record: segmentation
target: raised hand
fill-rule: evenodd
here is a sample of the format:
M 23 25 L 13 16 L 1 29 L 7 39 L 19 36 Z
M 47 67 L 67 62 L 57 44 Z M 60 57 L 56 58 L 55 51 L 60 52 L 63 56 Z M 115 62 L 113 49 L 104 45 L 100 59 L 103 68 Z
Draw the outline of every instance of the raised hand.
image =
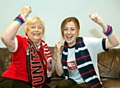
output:
M 21 11 L 21 15 L 22 15 L 26 18 L 32 11 L 30 6 L 23 6 Z
M 90 20 L 92 20 L 96 23 L 100 25 L 105 31 L 107 27 L 107 26 L 105 22 L 103 20 L 98 14 L 99 13 L 95 13 L 88 16 L 92 19 Z
M 95 13 L 88 16 L 96 23 L 101 24 L 104 22 L 100 16 L 99 17 L 98 13 Z

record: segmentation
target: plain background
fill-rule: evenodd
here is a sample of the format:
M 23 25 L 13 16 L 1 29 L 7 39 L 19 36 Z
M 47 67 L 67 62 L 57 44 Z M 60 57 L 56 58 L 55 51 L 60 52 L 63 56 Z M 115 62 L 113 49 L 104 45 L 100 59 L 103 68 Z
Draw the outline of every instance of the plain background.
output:
M 89 17 L 90 14 L 94 13 L 98 13 L 103 19 L 106 23 L 111 25 L 112 26 L 114 31 L 120 40 L 120 0 L 0 0 L 0 36 L 5 29 L 14 19 L 20 12 L 22 6 L 31 6 L 32 10 L 32 12 L 29 16 L 29 17 L 38 16 L 44 21 L 45 25 L 45 34 L 43 38 L 49 46 L 53 46 L 59 41 L 63 41 L 61 37 L 60 29 L 60 25 L 61 23 L 66 17 L 73 16 L 77 17 L 79 19 L 81 27 L 80 36 L 93 37 L 106 37 L 103 33 L 101 27 L 92 21 Z M 22 25 L 17 34 L 24 35 L 24 28 L 23 30 L 24 25 Z M 5 47 L 1 40 L 0 41 L 0 47 Z

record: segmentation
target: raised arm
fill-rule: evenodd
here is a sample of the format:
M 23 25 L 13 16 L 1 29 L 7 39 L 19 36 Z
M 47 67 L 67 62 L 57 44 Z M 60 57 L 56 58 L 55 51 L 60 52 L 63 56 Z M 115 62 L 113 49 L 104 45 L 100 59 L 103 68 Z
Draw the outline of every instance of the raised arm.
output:
M 14 51 L 15 47 L 15 43 L 14 40 L 17 32 L 21 25 L 19 21 L 17 20 L 16 20 L 12 22 L 5 30 L 2 34 L 1 39 L 2 41 L 10 51 Z M 31 13 L 31 8 L 28 6 L 23 6 L 21 11 L 20 14 L 21 19 L 23 19 L 23 22 L 27 16 Z
M 112 26 L 107 25 L 103 20 L 98 14 L 99 13 L 94 13 L 96 14 L 93 14 L 89 16 L 93 21 L 101 26 L 103 30 L 103 34 L 104 32 L 107 36 L 106 43 L 106 48 L 108 49 L 116 46 L 119 45 L 119 41 L 116 35 L 113 31 L 111 27 Z
M 63 69 L 61 61 L 61 55 L 59 55 L 63 52 L 61 51 L 62 49 L 63 44 L 59 42 L 55 45 L 54 50 L 54 59 L 56 59 L 56 63 L 55 68 L 56 72 L 60 77 L 63 73 Z

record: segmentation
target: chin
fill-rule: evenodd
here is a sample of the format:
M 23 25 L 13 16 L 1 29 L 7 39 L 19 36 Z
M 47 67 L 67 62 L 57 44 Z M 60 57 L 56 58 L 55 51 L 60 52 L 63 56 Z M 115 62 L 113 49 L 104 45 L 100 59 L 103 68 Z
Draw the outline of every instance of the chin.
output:
M 65 41 L 69 44 L 71 44 L 71 41 Z

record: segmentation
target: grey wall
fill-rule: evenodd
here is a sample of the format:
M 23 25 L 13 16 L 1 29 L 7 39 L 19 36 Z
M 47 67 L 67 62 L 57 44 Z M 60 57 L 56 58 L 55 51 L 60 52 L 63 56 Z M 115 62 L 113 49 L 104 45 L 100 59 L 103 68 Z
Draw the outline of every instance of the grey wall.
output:
M 102 31 L 101 27 L 90 20 L 89 15 L 89 14 L 96 13 L 96 12 L 103 18 L 106 23 L 112 25 L 114 30 L 114 31 L 120 40 L 120 1 L 120 0 L 0 0 L 0 36 L 5 29 L 14 19 L 20 12 L 22 6 L 27 5 L 31 6 L 32 10 L 32 12 L 29 16 L 28 18 L 32 16 L 38 16 L 42 18 L 45 23 L 45 27 L 46 29 L 44 37 L 45 41 L 47 42 L 49 46 L 54 46 L 59 40 L 62 41 L 60 33 L 60 25 L 63 19 L 69 16 L 75 16 L 80 20 L 81 28 L 80 36 L 87 36 L 102 37 L 106 37 L 102 32 Z M 23 26 L 19 29 L 18 34 L 24 34 Z M 1 40 L 0 41 L 0 47 L 5 47 Z

